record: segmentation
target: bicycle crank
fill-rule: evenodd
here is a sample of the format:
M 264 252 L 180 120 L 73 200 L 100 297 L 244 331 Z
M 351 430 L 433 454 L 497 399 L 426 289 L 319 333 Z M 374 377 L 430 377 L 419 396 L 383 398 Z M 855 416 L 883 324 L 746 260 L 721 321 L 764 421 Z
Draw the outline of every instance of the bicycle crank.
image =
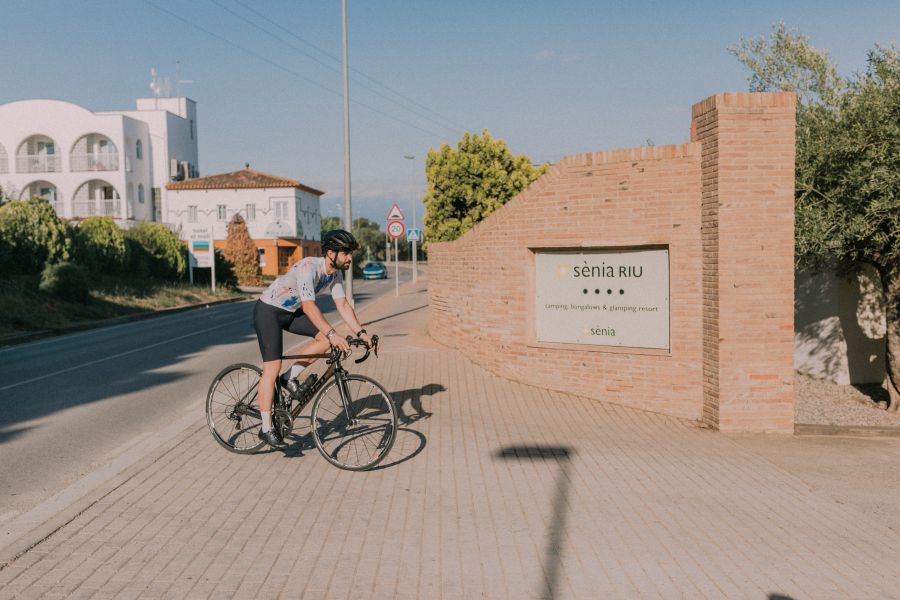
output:
M 289 411 L 282 409 L 277 409 L 273 411 L 272 418 L 274 427 L 280 435 L 282 439 L 285 439 L 291 432 L 293 428 L 293 419 Z

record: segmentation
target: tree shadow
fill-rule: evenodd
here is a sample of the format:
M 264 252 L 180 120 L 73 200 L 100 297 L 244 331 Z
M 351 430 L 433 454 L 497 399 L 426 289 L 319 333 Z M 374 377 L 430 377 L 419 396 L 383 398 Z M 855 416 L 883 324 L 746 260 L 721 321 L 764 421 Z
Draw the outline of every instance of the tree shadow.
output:
M 90 331 L 71 336 L 63 336 L 6 348 L 0 351 L 0 429 L 6 429 L 17 423 L 40 418 L 77 406 L 100 402 L 118 396 L 147 391 L 196 374 L 171 367 L 212 348 L 243 344 L 256 340 L 252 324 L 253 302 L 238 302 L 157 317 L 149 327 L 147 321 L 138 321 Z M 142 412 L 160 410 L 151 403 L 142 403 L 133 408 L 133 418 L 140 419 Z M 205 396 L 206 387 L 217 373 L 211 371 L 196 395 Z
M 849 383 L 853 384 L 875 402 L 884 399 L 878 390 L 884 378 L 885 344 L 883 293 L 877 273 L 872 267 L 862 267 L 858 273 L 836 275 L 830 270 L 819 272 L 798 272 L 795 279 L 795 365 L 798 371 L 817 378 L 840 382 L 842 373 L 849 375 Z
M 535 445 L 516 445 L 505 447 L 497 451 L 496 457 L 502 460 L 519 460 L 523 461 L 554 460 L 559 464 L 560 468 L 557 475 L 553 503 L 553 513 L 547 533 L 547 543 L 545 548 L 543 569 L 544 579 L 541 591 L 537 598 L 557 598 L 562 561 L 563 537 L 566 529 L 567 510 L 570 481 L 568 473 L 571 458 L 574 454 L 574 450 L 561 446 Z

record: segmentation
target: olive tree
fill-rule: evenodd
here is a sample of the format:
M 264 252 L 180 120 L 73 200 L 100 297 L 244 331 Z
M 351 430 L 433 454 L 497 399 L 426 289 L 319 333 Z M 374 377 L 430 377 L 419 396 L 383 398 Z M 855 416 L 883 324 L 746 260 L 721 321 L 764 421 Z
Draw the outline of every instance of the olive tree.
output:
M 816 268 L 835 263 L 842 272 L 856 272 L 865 262 L 873 265 L 880 275 L 885 296 L 887 385 L 891 411 L 900 408 L 900 55 L 897 48 L 877 45 L 868 54 L 867 71 L 842 79 L 825 52 L 813 48 L 800 30 L 788 30 L 783 23 L 775 25 L 769 38 L 743 39 L 729 50 L 751 70 L 751 91 L 792 90 L 798 92 L 796 158 L 796 217 L 795 242 L 798 265 Z

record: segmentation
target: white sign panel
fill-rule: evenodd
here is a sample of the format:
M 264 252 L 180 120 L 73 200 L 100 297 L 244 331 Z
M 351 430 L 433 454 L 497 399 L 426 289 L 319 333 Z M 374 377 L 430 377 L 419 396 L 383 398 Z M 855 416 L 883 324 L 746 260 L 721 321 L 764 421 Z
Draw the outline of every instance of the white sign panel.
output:
M 536 282 L 536 336 L 538 342 L 548 342 L 665 349 L 669 349 L 669 264 L 668 249 L 630 250 L 538 251 L 535 256 Z
M 210 228 L 205 226 L 196 226 L 187 228 L 187 239 L 191 266 L 195 268 L 212 268 L 213 242 Z

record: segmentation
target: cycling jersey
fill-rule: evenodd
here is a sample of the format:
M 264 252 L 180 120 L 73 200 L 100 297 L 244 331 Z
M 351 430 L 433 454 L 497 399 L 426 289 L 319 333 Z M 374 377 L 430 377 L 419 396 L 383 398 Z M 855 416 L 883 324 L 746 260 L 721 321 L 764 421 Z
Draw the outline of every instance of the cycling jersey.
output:
M 300 302 L 314 300 L 317 293 L 330 284 L 331 295 L 335 299 L 345 298 L 345 293 L 343 287 L 343 272 L 338 270 L 331 275 L 325 275 L 325 257 L 308 257 L 296 263 L 284 274 L 276 279 L 261 295 L 260 300 L 269 305 L 288 311 L 296 311 L 301 307 Z

